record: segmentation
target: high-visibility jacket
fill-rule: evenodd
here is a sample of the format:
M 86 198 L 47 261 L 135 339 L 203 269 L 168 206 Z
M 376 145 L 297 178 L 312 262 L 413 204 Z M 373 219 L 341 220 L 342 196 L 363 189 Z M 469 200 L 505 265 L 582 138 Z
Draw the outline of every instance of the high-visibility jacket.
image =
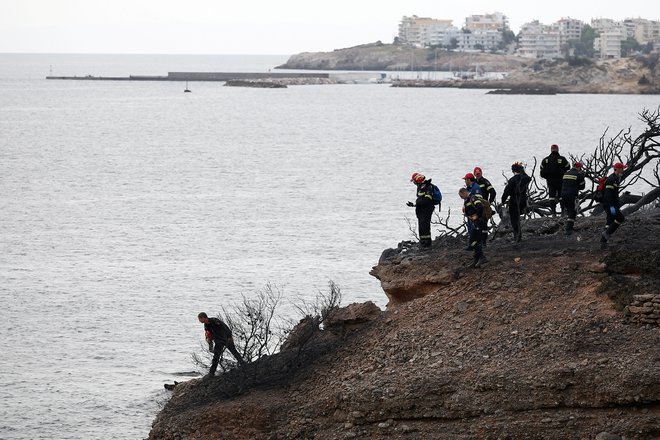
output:
M 567 197 L 573 196 L 573 197 L 577 196 L 579 191 L 585 188 L 585 176 L 583 172 L 574 167 L 573 167 L 563 175 L 562 182 L 562 196 Z

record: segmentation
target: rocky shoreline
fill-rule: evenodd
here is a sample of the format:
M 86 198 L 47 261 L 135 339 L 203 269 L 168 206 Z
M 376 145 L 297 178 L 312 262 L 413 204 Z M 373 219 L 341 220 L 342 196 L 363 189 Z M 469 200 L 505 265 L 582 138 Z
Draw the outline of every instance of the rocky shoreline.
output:
M 660 438 L 660 327 L 656 311 L 660 286 L 660 212 L 657 208 L 633 214 L 616 234 L 609 251 L 599 251 L 598 237 L 604 219 L 597 217 L 579 218 L 573 238 L 561 235 L 561 220 L 548 219 L 528 221 L 521 244 L 500 237 L 488 246 L 489 264 L 480 270 L 466 267 L 472 256 L 462 250 L 464 244 L 450 239 L 436 240 L 430 251 L 419 251 L 415 243 L 405 242 L 385 252 L 371 273 L 379 279 L 390 304 L 384 312 L 371 303 L 356 304 L 337 310 L 326 327 L 304 345 L 290 344 L 279 353 L 207 381 L 196 379 L 177 385 L 171 398 L 154 422 L 149 439 L 350 439 L 354 438 L 429 439 L 629 439 L 648 440 Z M 303 322 L 293 333 L 305 328 Z
M 433 71 L 486 73 L 491 72 L 506 72 L 506 79 L 500 80 L 473 79 L 449 81 L 398 81 L 393 84 L 402 87 L 446 87 L 514 90 L 552 89 L 559 93 L 628 94 L 660 94 L 660 66 L 658 62 L 659 54 L 612 60 L 562 59 L 553 61 L 524 58 L 517 56 L 486 53 L 467 53 L 373 43 L 329 52 L 307 52 L 291 56 L 286 63 L 276 68 L 307 70 L 342 70 L 357 71 L 361 70 L 395 72 Z

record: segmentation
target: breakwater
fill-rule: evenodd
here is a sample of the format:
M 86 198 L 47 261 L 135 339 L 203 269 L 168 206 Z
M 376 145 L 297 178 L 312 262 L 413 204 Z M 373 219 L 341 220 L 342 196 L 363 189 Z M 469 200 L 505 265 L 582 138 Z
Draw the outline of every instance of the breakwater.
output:
M 124 77 L 111 76 L 113 77 L 87 75 L 83 76 L 47 76 L 46 79 L 61 80 L 95 80 L 118 81 L 204 81 L 208 82 L 217 81 L 244 80 L 277 79 L 282 79 L 321 78 L 325 79 L 329 78 L 329 73 L 291 73 L 279 72 L 275 73 L 267 72 L 168 72 L 167 75 L 154 76 L 152 75 L 131 75 Z

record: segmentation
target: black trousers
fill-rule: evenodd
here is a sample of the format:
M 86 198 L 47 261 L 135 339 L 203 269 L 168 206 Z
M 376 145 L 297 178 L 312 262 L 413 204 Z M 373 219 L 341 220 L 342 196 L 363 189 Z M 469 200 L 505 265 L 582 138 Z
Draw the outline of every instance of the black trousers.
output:
M 558 179 L 547 179 L 548 193 L 548 197 L 551 203 L 551 208 L 553 213 L 555 212 L 557 203 L 561 201 L 562 178 Z
M 521 210 L 518 204 L 510 202 L 508 208 L 511 224 L 513 231 L 514 239 L 517 240 L 519 239 L 521 235 L 520 224 L 520 220 Z
M 416 204 L 416 214 L 418 221 L 418 227 L 419 233 L 420 245 L 426 247 L 430 247 L 432 244 L 431 225 L 431 221 L 435 206 L 431 203 L 426 204 Z
M 232 338 L 229 338 L 225 344 L 221 342 L 217 341 L 214 342 L 214 354 L 209 372 L 209 375 L 213 376 L 215 374 L 220 358 L 226 347 L 232 354 L 238 362 L 240 364 L 244 364 L 245 362 L 240 354 L 237 350 L 234 343 Z
M 563 205 L 568 217 L 566 223 L 566 231 L 572 231 L 577 214 L 575 202 L 576 202 L 576 195 L 562 195 L 562 201 Z
M 610 206 L 603 204 L 604 209 L 607 217 L 606 224 L 606 233 L 611 236 L 625 220 L 625 216 L 621 213 L 620 209 L 615 207 L 615 214 L 611 214 Z
M 474 222 L 470 221 L 468 223 L 473 225 L 469 233 L 470 246 L 473 250 L 473 256 L 475 261 L 479 260 L 483 255 L 483 231 L 486 230 L 487 226 L 486 222 L 481 219 Z

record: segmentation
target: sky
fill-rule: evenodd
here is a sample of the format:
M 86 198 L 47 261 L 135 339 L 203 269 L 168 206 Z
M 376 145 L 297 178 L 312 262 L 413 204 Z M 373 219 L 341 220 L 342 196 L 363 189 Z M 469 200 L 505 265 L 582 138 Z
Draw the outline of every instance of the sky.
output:
M 304 0 L 183 0 L 0 0 L 0 53 L 115 53 L 194 54 L 293 54 L 303 52 L 327 51 L 378 41 L 390 44 L 398 32 L 398 25 L 402 17 L 414 15 L 442 19 L 452 19 L 455 26 L 462 27 L 466 16 L 502 11 L 509 19 L 511 29 L 517 33 L 522 24 L 536 19 L 547 25 L 567 16 L 588 22 L 593 18 L 610 18 L 616 20 L 632 17 L 639 17 L 654 20 L 660 20 L 660 3 L 656 0 L 600 1 L 559 0 L 540 2 L 513 0 L 469 1 L 409 0 L 397 2 L 389 0 L 336 0 L 326 1 Z

